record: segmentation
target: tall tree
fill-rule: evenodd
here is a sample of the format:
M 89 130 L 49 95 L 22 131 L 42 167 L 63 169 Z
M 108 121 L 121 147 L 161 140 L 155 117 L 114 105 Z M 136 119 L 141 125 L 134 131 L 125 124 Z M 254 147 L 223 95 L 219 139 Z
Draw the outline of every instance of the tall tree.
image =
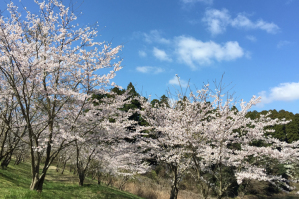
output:
M 33 190 L 42 191 L 44 180 L 49 167 L 62 149 L 79 140 L 84 140 L 84 135 L 92 131 L 96 124 L 94 115 L 98 112 L 89 100 L 94 93 L 105 93 L 104 89 L 98 89 L 110 84 L 109 80 L 115 76 L 115 72 L 121 69 L 121 61 L 113 62 L 122 46 L 112 47 L 108 44 L 92 41 L 98 32 L 90 27 L 82 28 L 77 28 L 74 23 L 76 16 L 58 0 L 50 0 L 41 2 L 36 2 L 39 7 L 39 13 L 33 14 L 26 9 L 27 17 L 22 17 L 13 3 L 9 3 L 7 9 L 10 14 L 10 18 L 0 17 L 0 83 L 2 87 L 0 91 L 1 96 L 13 96 L 16 100 L 20 114 L 26 126 L 31 158 L 32 183 L 29 187 Z M 107 74 L 100 76 L 97 70 L 110 67 L 114 69 Z M 90 123 L 89 128 L 79 128 L 83 122 Z M 86 114 L 83 110 L 91 110 Z

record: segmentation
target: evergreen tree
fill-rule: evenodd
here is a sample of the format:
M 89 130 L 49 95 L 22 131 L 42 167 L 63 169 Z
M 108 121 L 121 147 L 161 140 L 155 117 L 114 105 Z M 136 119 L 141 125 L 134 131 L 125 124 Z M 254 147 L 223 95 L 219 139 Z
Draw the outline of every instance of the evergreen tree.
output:
M 156 99 L 153 99 L 151 102 L 152 107 L 156 106 L 154 105 L 156 104 L 160 105 L 160 101 Z
M 166 104 L 167 107 L 170 107 L 168 101 L 168 97 L 167 97 L 164 95 L 162 95 L 160 99 L 160 104 L 159 102 L 160 106 L 162 104 Z

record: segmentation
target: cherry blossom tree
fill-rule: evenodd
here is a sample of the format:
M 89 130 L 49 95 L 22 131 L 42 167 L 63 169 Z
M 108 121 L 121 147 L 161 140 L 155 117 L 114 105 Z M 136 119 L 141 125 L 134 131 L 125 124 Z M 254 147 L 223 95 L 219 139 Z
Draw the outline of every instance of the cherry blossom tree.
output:
M 178 96 L 179 101 L 172 107 L 157 104 L 153 107 L 148 100 L 141 99 L 143 110 L 140 112 L 143 118 L 149 123 L 149 127 L 139 127 L 138 131 L 143 133 L 146 129 L 151 135 L 143 138 L 144 146 L 161 162 L 165 162 L 172 168 L 173 176 L 170 198 L 172 199 L 176 198 L 179 190 L 179 183 L 181 179 L 186 171 L 195 170 L 194 176 L 201 188 L 202 194 L 207 199 L 210 190 L 214 191 L 218 198 L 222 198 L 233 181 L 228 181 L 224 176 L 224 169 L 228 167 L 232 169 L 236 182 L 241 185 L 244 179 L 253 179 L 261 181 L 266 181 L 291 190 L 293 189 L 288 184 L 288 180 L 279 176 L 269 175 L 266 170 L 265 165 L 256 164 L 256 162 L 271 158 L 277 160 L 281 163 L 296 162 L 298 156 L 297 143 L 287 144 L 264 134 L 273 130 L 265 130 L 265 127 L 289 123 L 286 121 L 277 119 L 273 120 L 268 117 L 269 113 L 256 120 L 252 120 L 244 116 L 251 107 L 259 102 L 260 98 L 253 97 L 248 103 L 241 101 L 240 105 L 241 111 L 231 107 L 232 99 L 223 100 L 223 95 L 219 94 L 219 90 L 212 94 L 207 84 L 201 90 L 197 90 L 196 94 L 190 93 L 189 98 L 183 97 L 183 95 Z M 263 147 L 258 147 L 253 144 L 254 141 L 261 141 L 267 144 Z M 254 157 L 256 161 L 251 161 Z M 209 103 L 208 100 L 214 100 Z
M 76 165 L 79 178 L 79 185 L 83 185 L 85 175 L 89 168 L 91 161 L 95 160 L 99 162 L 103 159 L 107 159 L 111 162 L 116 173 L 121 173 L 120 170 L 124 171 L 125 170 L 130 173 L 134 173 L 133 169 L 127 166 L 132 165 L 140 166 L 143 164 L 139 164 L 140 158 L 144 156 L 137 154 L 138 151 L 135 145 L 125 140 L 130 140 L 135 139 L 136 133 L 127 129 L 138 122 L 128 119 L 132 114 L 131 110 L 126 112 L 121 110 L 124 105 L 131 103 L 131 99 L 129 97 L 130 90 L 127 90 L 124 94 L 120 95 L 110 92 L 106 97 L 99 99 L 93 99 L 87 112 L 82 115 L 83 118 L 78 121 L 76 130 L 78 135 L 85 138 L 82 140 L 75 140 L 74 144 L 74 149 L 76 152 Z M 73 121 L 71 114 L 67 119 Z M 131 158 L 128 158 L 128 154 L 132 154 Z M 123 161 L 125 158 L 126 162 Z
M 10 18 L 0 17 L 0 66 L 1 86 L 0 95 L 15 97 L 20 115 L 23 119 L 26 127 L 31 159 L 32 182 L 30 186 L 32 190 L 42 191 L 43 183 L 48 169 L 61 150 L 78 141 L 83 142 L 84 136 L 90 132 L 95 121 L 89 118 L 95 118 L 96 111 L 83 112 L 87 109 L 97 109 L 90 107 L 92 94 L 99 93 L 105 93 L 104 87 L 110 84 L 110 80 L 115 76 L 115 72 L 121 69 L 121 61 L 113 61 L 122 46 L 112 48 L 111 45 L 94 41 L 97 31 L 89 27 L 80 28 L 74 24 L 76 16 L 58 0 L 50 0 L 41 2 L 35 1 L 41 10 L 35 15 L 25 8 L 26 18 L 22 17 L 17 8 L 12 2 L 7 5 L 7 9 L 10 14 Z M 99 75 L 98 70 L 110 67 L 114 68 L 106 75 Z M 83 123 L 90 124 L 90 128 L 83 129 L 79 127 Z M 83 131 L 79 135 L 79 129 Z
M 181 181 L 186 172 L 190 167 L 191 159 L 187 155 L 185 147 L 187 143 L 185 138 L 184 140 L 185 129 L 181 125 L 180 120 L 181 122 L 180 114 L 184 116 L 184 111 L 182 107 L 183 103 L 177 103 L 177 107 L 171 106 L 173 107 L 168 106 L 165 104 L 158 105 L 157 102 L 153 107 L 150 102 L 143 99 L 141 99 L 142 105 L 143 110 L 140 112 L 143 118 L 148 122 L 150 126 L 143 127 L 139 126 L 137 130 L 145 135 L 140 141 L 140 145 L 145 149 L 149 150 L 149 153 L 160 162 L 165 163 L 170 169 L 172 175 L 172 179 L 170 197 L 172 199 L 176 199 L 178 194 L 180 181 Z
M 6 168 L 10 162 L 12 156 L 14 152 L 19 146 L 19 144 L 21 140 L 24 136 L 26 132 L 26 130 L 25 126 L 20 126 L 22 125 L 24 121 L 22 117 L 18 114 L 18 107 L 15 98 L 11 96 L 1 96 L 0 111 L 0 141 L 1 145 L 0 148 L 0 162 L 2 159 L 1 166 L 2 168 Z
M 293 160 L 291 153 L 295 154 L 298 152 L 293 150 L 291 145 L 287 146 L 286 143 L 282 143 L 277 140 L 265 135 L 266 131 L 264 127 L 288 123 L 285 121 L 272 120 L 265 115 L 258 120 L 253 121 L 245 117 L 248 110 L 255 104 L 259 102 L 260 98 L 253 97 L 250 102 L 246 104 L 242 102 L 240 111 L 230 108 L 229 101 L 223 104 L 219 98 L 213 102 L 218 104 L 216 109 L 210 111 L 214 114 L 208 114 L 210 118 L 205 119 L 201 124 L 201 128 L 196 130 L 199 132 L 207 132 L 204 134 L 193 133 L 194 136 L 189 141 L 189 147 L 193 165 L 196 171 L 196 180 L 200 183 L 202 188 L 214 190 L 218 198 L 222 198 L 229 187 L 233 184 L 233 179 L 229 180 L 225 179 L 225 168 L 231 168 L 236 178 L 238 184 L 241 184 L 243 179 L 254 179 L 266 181 L 273 183 L 281 182 L 286 187 L 291 188 L 285 183 L 287 180 L 281 177 L 268 175 L 265 168 L 262 165 L 256 166 L 251 157 L 257 157 L 259 162 L 267 157 L 275 158 L 282 163 Z M 258 147 L 253 145 L 253 141 L 262 141 L 268 145 L 267 147 Z M 202 175 L 207 172 L 210 175 Z M 281 150 L 277 149 L 281 146 Z M 214 177 L 214 181 L 210 180 Z

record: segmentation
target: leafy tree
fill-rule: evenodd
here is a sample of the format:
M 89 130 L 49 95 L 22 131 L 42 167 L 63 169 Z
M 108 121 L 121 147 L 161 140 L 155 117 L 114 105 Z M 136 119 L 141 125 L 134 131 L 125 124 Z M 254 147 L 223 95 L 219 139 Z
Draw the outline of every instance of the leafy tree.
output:
M 169 98 L 164 95 L 162 95 L 159 102 L 160 105 L 164 104 L 168 107 L 170 107 L 169 104 L 168 99 Z
M 160 103 L 160 101 L 156 99 L 153 99 L 151 102 L 151 104 L 154 108 L 155 104 L 159 105 Z

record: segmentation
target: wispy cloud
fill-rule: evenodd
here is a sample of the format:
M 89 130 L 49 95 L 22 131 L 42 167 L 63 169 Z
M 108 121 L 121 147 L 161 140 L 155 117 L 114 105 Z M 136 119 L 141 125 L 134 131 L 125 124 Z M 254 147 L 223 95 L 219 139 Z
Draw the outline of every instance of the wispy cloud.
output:
M 255 37 L 251 35 L 247 35 L 246 38 L 247 39 L 253 42 L 256 42 L 257 41 L 256 37 Z
M 299 82 L 292 82 L 290 83 L 282 83 L 278 86 L 273 88 L 271 88 L 269 92 L 263 91 L 262 91 L 258 93 L 262 98 L 261 102 L 259 106 L 264 106 L 262 105 L 267 104 L 276 101 L 292 101 L 299 100 Z
M 164 69 L 158 67 L 146 66 L 138 66 L 140 67 L 136 67 L 136 70 L 139 72 L 143 73 L 147 73 L 156 74 L 164 72 Z
M 291 44 L 291 42 L 286 40 L 282 40 L 284 41 L 279 41 L 277 45 L 277 48 L 282 48 L 284 46 Z
M 197 2 L 200 2 L 208 4 L 212 4 L 213 2 L 213 0 L 182 0 L 180 1 L 186 4 L 195 3 Z
M 208 31 L 210 31 L 212 35 L 215 35 L 220 34 L 226 31 L 227 26 L 230 26 L 235 28 L 252 29 L 258 29 L 266 31 L 267 33 L 271 33 L 274 34 L 278 32 L 280 28 L 275 24 L 271 22 L 271 23 L 265 21 L 261 19 L 255 22 L 251 21 L 245 14 L 241 13 L 240 13 L 236 16 L 238 17 L 232 18 L 227 9 L 218 10 L 216 9 L 210 9 L 206 10 L 205 15 L 202 20 L 207 25 Z
M 161 31 L 155 30 L 151 30 L 150 33 L 143 33 L 144 39 L 147 43 L 155 43 L 153 42 L 164 44 L 169 44 L 170 42 L 170 40 L 166 39 L 161 36 Z
M 242 14 L 238 14 L 238 16 L 234 19 L 231 22 L 231 26 L 238 28 L 253 29 L 260 29 L 266 31 L 266 32 L 274 34 L 278 32 L 279 28 L 277 25 L 271 22 L 271 23 L 266 22 L 262 20 L 261 19 L 256 22 L 253 22 L 244 15 Z
M 186 88 L 188 86 L 188 82 L 179 78 L 178 80 L 178 76 L 175 75 L 172 79 L 170 79 L 168 83 L 172 85 L 180 86 L 178 85 L 180 85 L 184 88 Z
M 171 62 L 172 60 L 166 53 L 164 50 L 161 50 L 155 47 L 153 49 L 153 55 L 158 59 L 162 61 L 167 61 Z
M 145 51 L 139 50 L 138 53 L 140 57 L 146 57 L 147 55 L 147 53 Z
M 176 43 L 176 50 L 175 50 L 179 60 L 180 61 L 189 66 L 193 69 L 197 69 L 197 66 L 204 65 L 209 65 L 215 60 L 219 62 L 224 61 L 230 61 L 244 56 L 244 50 L 239 46 L 238 42 L 234 41 L 229 41 L 222 45 L 216 43 L 212 41 L 206 42 L 201 41 L 196 39 L 192 37 L 181 36 L 176 38 L 175 45 Z
M 226 28 L 229 24 L 231 21 L 230 16 L 228 10 L 224 9 L 220 10 L 213 9 L 210 9 L 206 10 L 204 18 L 201 20 L 206 23 L 208 27 L 207 27 L 208 29 L 211 33 L 213 35 L 221 34 L 221 33 L 225 32 Z

